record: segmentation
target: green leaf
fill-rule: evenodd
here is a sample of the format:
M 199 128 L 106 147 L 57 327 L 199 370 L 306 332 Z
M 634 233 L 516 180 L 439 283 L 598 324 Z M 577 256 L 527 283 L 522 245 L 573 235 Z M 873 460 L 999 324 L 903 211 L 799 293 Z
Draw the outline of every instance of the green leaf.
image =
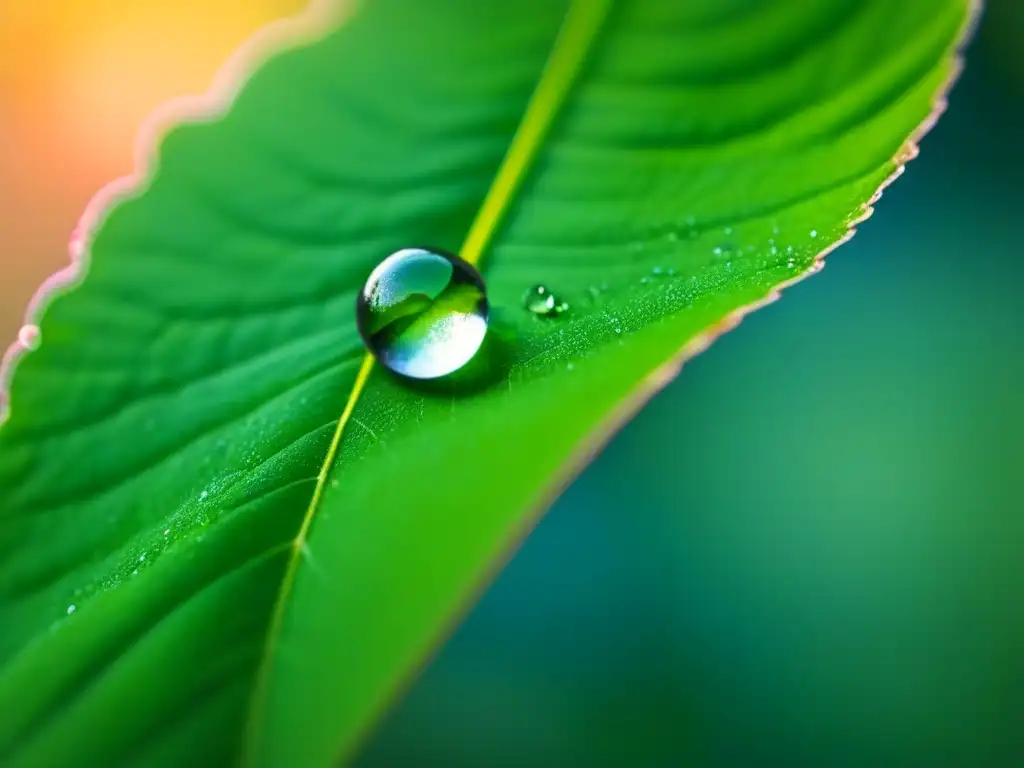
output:
M 969 0 L 711 1 L 621 0 L 604 9 L 578 0 L 576 13 L 595 28 L 560 36 L 567 3 L 369 0 L 319 39 L 278 54 L 255 72 L 224 115 L 178 125 L 162 139 L 156 171 L 108 210 L 86 240 L 90 269 L 80 285 L 47 302 L 40 350 L 24 356 L 11 383 L 9 420 L 0 430 L 0 762 L 7 765 L 227 763 L 327 765 L 353 748 L 547 502 L 609 433 L 696 352 L 780 287 L 816 269 L 819 256 L 844 240 L 883 185 L 913 153 L 912 140 L 935 114 L 956 67 L 955 54 L 975 10 Z M 355 294 L 374 265 L 392 250 L 421 243 L 457 250 L 492 197 L 499 204 L 479 253 L 493 315 L 489 346 L 472 380 L 412 389 L 375 367 L 353 398 L 363 352 L 353 321 Z M 527 113 L 545 120 L 510 187 L 494 183 L 516 160 L 504 157 Z M 524 292 L 542 283 L 571 305 L 559 318 L 539 318 L 521 308 Z M 350 405 L 335 456 L 331 439 L 346 403 Z

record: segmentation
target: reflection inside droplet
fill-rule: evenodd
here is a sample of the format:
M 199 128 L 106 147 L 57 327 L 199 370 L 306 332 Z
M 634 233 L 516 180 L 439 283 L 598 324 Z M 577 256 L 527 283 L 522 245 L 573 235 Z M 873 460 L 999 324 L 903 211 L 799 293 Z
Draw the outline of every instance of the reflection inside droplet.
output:
M 396 373 L 415 379 L 434 379 L 453 373 L 467 364 L 480 349 L 487 331 L 488 307 L 483 279 L 474 267 L 458 257 L 435 249 L 407 248 L 394 253 L 381 262 L 371 274 L 357 300 L 357 325 L 367 347 L 380 363 Z

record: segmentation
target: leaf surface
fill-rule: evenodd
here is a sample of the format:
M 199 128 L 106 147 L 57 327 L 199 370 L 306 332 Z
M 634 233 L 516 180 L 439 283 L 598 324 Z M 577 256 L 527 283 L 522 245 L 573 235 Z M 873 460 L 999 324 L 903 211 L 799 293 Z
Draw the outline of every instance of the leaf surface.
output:
M 549 103 L 536 90 L 565 43 L 566 2 L 372 0 L 316 40 L 277 54 L 254 73 L 223 116 L 182 124 L 164 136 L 150 179 L 109 209 L 87 240 L 90 266 L 80 286 L 51 300 L 41 321 L 42 346 L 20 360 L 0 441 L 0 707 L 0 755 L 5 765 L 226 763 L 325 765 L 351 750 L 510 547 L 602 438 L 710 339 L 780 287 L 816 268 L 818 256 L 844 239 L 903 161 L 951 80 L 972 8 L 967 0 L 781 0 L 775 3 L 614 1 Z M 539 99 L 550 125 L 531 148 L 479 252 L 492 310 L 492 332 L 474 379 L 445 386 L 411 388 L 375 368 L 358 380 L 364 353 L 355 328 L 355 293 L 381 257 L 410 244 L 459 249 L 509 162 L 506 153 Z M 522 296 L 539 283 L 571 305 L 560 318 L 538 318 L 522 309 Z M 349 404 L 335 454 L 331 436 Z

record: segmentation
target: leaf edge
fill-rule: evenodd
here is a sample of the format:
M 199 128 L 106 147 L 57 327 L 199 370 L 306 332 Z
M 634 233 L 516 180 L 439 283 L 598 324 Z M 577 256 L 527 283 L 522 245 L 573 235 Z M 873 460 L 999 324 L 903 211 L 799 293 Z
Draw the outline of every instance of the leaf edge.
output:
M 219 66 L 206 90 L 201 93 L 171 98 L 156 108 L 141 123 L 135 135 L 132 171 L 101 186 L 89 200 L 72 231 L 68 244 L 69 262 L 45 278 L 29 299 L 19 332 L 0 357 L 0 430 L 11 417 L 11 388 L 20 362 L 45 343 L 39 332 L 40 322 L 52 303 L 80 285 L 89 273 L 91 243 L 111 213 L 124 202 L 144 192 L 159 171 L 159 148 L 169 133 L 180 126 L 219 120 L 225 116 L 251 75 L 276 55 L 293 48 L 312 43 L 354 14 L 363 0 L 309 0 L 305 8 L 297 13 L 274 20 L 258 29 Z

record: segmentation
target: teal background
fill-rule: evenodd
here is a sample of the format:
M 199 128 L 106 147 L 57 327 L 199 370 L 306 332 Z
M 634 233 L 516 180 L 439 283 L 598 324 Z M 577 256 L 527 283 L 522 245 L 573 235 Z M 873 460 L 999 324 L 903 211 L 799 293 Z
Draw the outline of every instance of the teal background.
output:
M 1016 34 L 1003 5 L 972 52 L 968 72 L 953 94 L 951 111 L 923 144 L 923 155 L 888 193 L 856 239 L 833 255 L 823 273 L 787 291 L 782 301 L 756 314 L 698 358 L 627 427 L 560 500 L 367 748 L 362 765 L 714 765 L 1021 765 L 1024 759 L 1024 522 L 1020 490 L 1024 417 L 1024 285 L 1021 82 L 1006 63 Z

